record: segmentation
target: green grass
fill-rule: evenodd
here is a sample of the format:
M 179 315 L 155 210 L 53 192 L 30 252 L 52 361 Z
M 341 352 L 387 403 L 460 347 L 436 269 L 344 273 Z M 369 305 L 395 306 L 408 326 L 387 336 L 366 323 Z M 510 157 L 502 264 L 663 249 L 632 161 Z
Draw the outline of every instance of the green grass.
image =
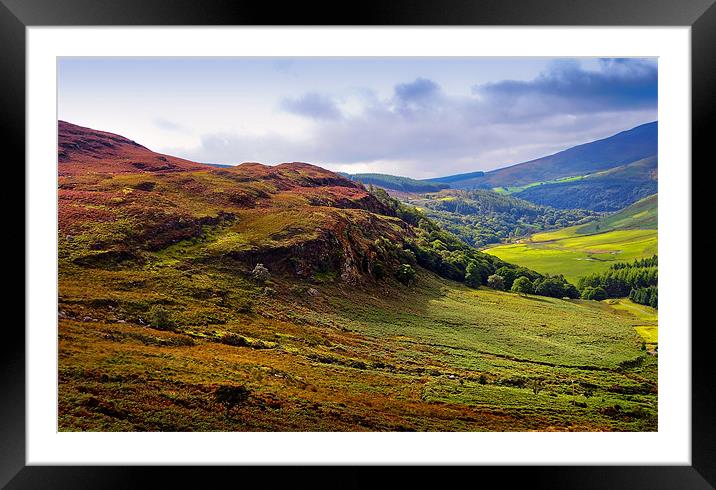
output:
M 588 223 L 575 229 L 577 234 L 588 234 L 612 230 L 625 229 L 651 229 L 656 230 L 658 227 L 658 195 L 654 194 L 637 202 L 618 212 L 594 222 Z
M 562 274 L 571 282 L 575 283 L 579 277 L 608 269 L 612 263 L 629 261 L 639 258 L 648 257 L 658 253 L 657 230 L 619 230 L 594 235 L 574 236 L 574 229 L 564 229 L 551 233 L 540 233 L 522 243 L 505 245 L 483 250 L 507 262 L 514 263 L 537 271 L 541 273 Z
M 658 217 L 657 196 L 653 195 L 637 202 L 621 211 L 594 222 L 553 231 L 535 234 L 519 243 L 502 245 L 485 250 L 503 260 L 536 270 L 541 273 L 562 274 L 571 282 L 576 282 L 579 277 L 592 273 L 604 271 L 614 262 L 626 262 L 658 254 L 657 215 Z
M 636 332 L 641 336 L 646 343 L 653 344 L 658 344 L 658 327 L 654 326 L 639 326 L 635 328 Z
M 360 288 L 347 290 L 336 283 L 316 284 L 319 296 L 300 295 L 300 286 L 275 280 L 276 297 L 267 297 L 249 283 L 217 270 L 194 270 L 191 274 L 179 273 L 173 265 L 156 264 L 138 271 L 104 271 L 88 278 L 78 269 L 65 268 L 61 280 L 61 309 L 69 316 L 60 320 L 60 430 L 503 430 L 656 430 L 657 359 L 644 353 L 634 322 L 648 323 L 607 303 L 516 295 L 487 289 L 471 289 L 420 270 L 416 284 L 408 288 L 392 282 L 384 284 L 391 294 Z M 220 384 L 245 385 L 252 391 L 251 401 L 236 418 L 227 419 L 212 400 L 213 389 Z M 164 301 L 175 329 L 170 332 L 154 330 L 138 323 L 132 311 L 141 311 L 140 303 L 151 304 Z M 220 340 L 230 334 L 248 339 L 247 345 L 231 346 Z M 248 299 L 255 303 L 251 312 L 241 313 L 239 304 Z M 136 286 L 122 287 L 125 280 Z
M 566 177 L 544 181 L 533 182 L 531 183 L 519 186 L 508 186 L 494 187 L 492 190 L 501 194 L 513 194 L 518 193 L 529 188 L 541 185 L 548 184 L 554 184 L 577 181 L 588 177 L 588 175 L 581 175 L 575 176 Z

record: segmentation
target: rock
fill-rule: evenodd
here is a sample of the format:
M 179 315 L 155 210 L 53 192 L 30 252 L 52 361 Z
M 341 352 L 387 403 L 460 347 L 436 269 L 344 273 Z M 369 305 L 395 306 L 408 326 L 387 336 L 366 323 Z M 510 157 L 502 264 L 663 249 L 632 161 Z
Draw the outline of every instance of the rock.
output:
M 307 295 L 315 297 L 320 295 L 319 291 L 317 289 L 313 288 L 309 288 L 306 292 Z

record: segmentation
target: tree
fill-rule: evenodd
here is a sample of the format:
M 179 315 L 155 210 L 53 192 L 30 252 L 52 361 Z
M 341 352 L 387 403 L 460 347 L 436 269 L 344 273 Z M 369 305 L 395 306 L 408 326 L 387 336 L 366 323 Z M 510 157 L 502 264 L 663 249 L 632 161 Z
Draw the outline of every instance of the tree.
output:
M 495 274 L 491 274 L 488 278 L 487 282 L 488 286 L 494 289 L 499 290 L 505 290 L 505 282 L 502 276 Z
M 534 282 L 534 293 L 538 295 L 557 298 L 561 298 L 565 296 L 565 284 L 566 282 L 562 276 L 546 276 L 540 280 Z
M 479 287 L 482 283 L 482 276 L 479 265 L 474 261 L 470 261 L 466 269 L 465 278 L 465 283 L 469 286 L 475 288 Z
M 232 386 L 224 385 L 217 388 L 215 392 L 215 398 L 216 402 L 222 404 L 226 410 L 226 416 L 229 417 L 230 413 L 235 407 L 243 405 L 248 401 L 250 394 L 250 390 L 244 386 Z
M 606 299 L 607 299 L 608 295 L 604 288 L 600 286 L 594 287 L 589 286 L 582 289 L 581 299 L 600 301 Z
M 416 273 L 414 269 L 408 264 L 401 264 L 396 271 L 395 276 L 399 281 L 405 285 L 409 285 L 413 283 L 416 277 Z
M 541 379 L 533 378 L 535 379 L 531 379 L 528 383 L 529 388 L 533 391 L 534 395 L 538 395 L 540 391 L 544 388 L 544 381 Z
M 605 289 L 600 286 L 595 288 L 594 289 L 592 295 L 592 299 L 596 301 L 601 301 L 607 299 L 608 296 L 605 290 Z
M 270 277 L 269 271 L 262 263 L 258 263 L 253 270 L 251 274 L 254 278 L 260 282 L 266 282 Z
M 514 280 L 511 291 L 522 295 L 533 294 L 533 285 L 532 281 L 528 278 L 524 276 L 520 276 Z
M 571 299 L 575 299 L 580 297 L 580 294 L 578 290 L 573 284 L 569 283 L 565 283 L 564 288 L 564 296 L 565 296 Z
M 505 288 L 509 290 L 512 286 L 513 283 L 517 276 L 517 273 L 515 269 L 505 266 L 498 268 L 495 274 L 502 276 L 504 280 L 504 284 Z

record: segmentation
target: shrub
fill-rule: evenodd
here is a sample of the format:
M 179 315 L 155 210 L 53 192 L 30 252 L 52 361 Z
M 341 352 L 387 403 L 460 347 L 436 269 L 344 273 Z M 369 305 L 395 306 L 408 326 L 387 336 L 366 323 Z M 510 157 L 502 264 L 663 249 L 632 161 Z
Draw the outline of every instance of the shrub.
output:
M 244 299 L 237 304 L 237 310 L 239 313 L 248 314 L 252 313 L 254 310 L 254 304 L 252 300 L 250 299 Z
M 250 394 L 250 390 L 244 386 L 231 386 L 226 385 L 217 387 L 215 394 L 215 401 L 225 407 L 226 411 L 227 418 L 235 407 L 244 405 L 248 401 Z
M 382 262 L 376 262 L 373 266 L 373 274 L 375 278 L 379 280 L 385 277 L 386 273 L 385 267 Z
M 253 278 L 260 282 L 264 282 L 270 279 L 270 272 L 262 263 L 258 263 L 252 271 L 251 276 L 252 274 Z
M 488 277 L 487 282 L 488 286 L 494 289 L 499 290 L 505 290 L 505 282 L 503 277 L 497 274 L 493 274 Z
M 522 295 L 533 294 L 533 285 L 532 281 L 528 278 L 524 276 L 520 276 L 514 280 L 511 291 Z
M 170 320 L 168 311 L 161 305 L 154 305 L 149 308 L 148 314 L 148 320 L 150 325 L 155 328 L 161 330 L 168 330 L 172 328 L 172 324 Z
M 224 344 L 233 346 L 238 347 L 246 347 L 251 346 L 249 342 L 245 337 L 231 333 L 230 333 L 225 335 L 220 338 L 220 342 Z
M 414 282 L 416 275 L 415 270 L 408 264 L 401 264 L 398 268 L 395 274 L 396 278 L 402 283 L 406 285 L 410 285 Z

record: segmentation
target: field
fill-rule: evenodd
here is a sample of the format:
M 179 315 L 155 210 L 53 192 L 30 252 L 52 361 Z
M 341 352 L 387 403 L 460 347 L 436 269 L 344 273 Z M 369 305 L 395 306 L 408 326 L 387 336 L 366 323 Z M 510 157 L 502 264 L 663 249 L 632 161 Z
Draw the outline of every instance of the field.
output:
M 63 431 L 122 431 L 145 430 L 184 431 L 242 430 L 333 431 L 417 430 L 496 431 L 554 430 L 558 431 L 657 430 L 657 358 L 645 354 L 633 325 L 642 321 L 629 312 L 598 302 L 528 297 L 486 289 L 474 290 L 423 272 L 414 286 L 385 294 L 344 288 L 329 282 L 315 287 L 319 294 L 307 294 L 295 285 L 275 298 L 257 294 L 251 284 L 233 280 L 232 292 L 253 298 L 253 307 L 223 309 L 220 298 L 199 301 L 186 295 L 197 286 L 216 290 L 226 287 L 231 278 L 194 271 L 190 277 L 166 265 L 138 271 L 104 271 L 90 278 L 73 269 L 61 276 L 59 428 Z M 157 294 L 167 300 L 176 329 L 160 330 L 122 319 L 124 310 Z M 252 392 L 249 403 L 227 416 L 213 398 L 217 386 L 244 385 Z M 143 284 L 143 290 L 115 287 L 123 283 Z
M 565 229 L 552 232 L 537 234 L 521 243 L 500 246 L 484 250 L 503 260 L 530 268 L 541 273 L 562 274 L 571 282 L 575 283 L 579 277 L 592 273 L 606 270 L 613 262 L 622 262 L 654 255 L 658 252 L 657 234 L 655 230 L 621 230 L 591 235 L 576 235 L 573 229 Z
M 573 176 L 569 177 L 565 177 L 546 181 L 535 182 L 527 184 L 520 186 L 510 186 L 496 187 L 491 190 L 503 194 L 513 194 L 518 193 L 529 188 L 541 185 L 550 184 L 557 184 L 577 181 L 585 178 L 589 176 Z
M 651 307 L 635 303 L 627 299 L 609 299 L 604 302 L 609 304 L 612 308 L 633 318 L 635 331 L 641 336 L 643 341 L 648 348 L 652 350 L 658 346 L 658 311 Z
M 608 216 L 597 221 L 550 232 L 539 233 L 517 243 L 502 245 L 485 250 L 503 260 L 533 269 L 541 273 L 562 274 L 571 282 L 575 283 L 579 277 L 608 269 L 612 263 L 629 261 L 658 254 L 657 216 L 658 212 L 656 195 L 639 201 L 620 212 Z

